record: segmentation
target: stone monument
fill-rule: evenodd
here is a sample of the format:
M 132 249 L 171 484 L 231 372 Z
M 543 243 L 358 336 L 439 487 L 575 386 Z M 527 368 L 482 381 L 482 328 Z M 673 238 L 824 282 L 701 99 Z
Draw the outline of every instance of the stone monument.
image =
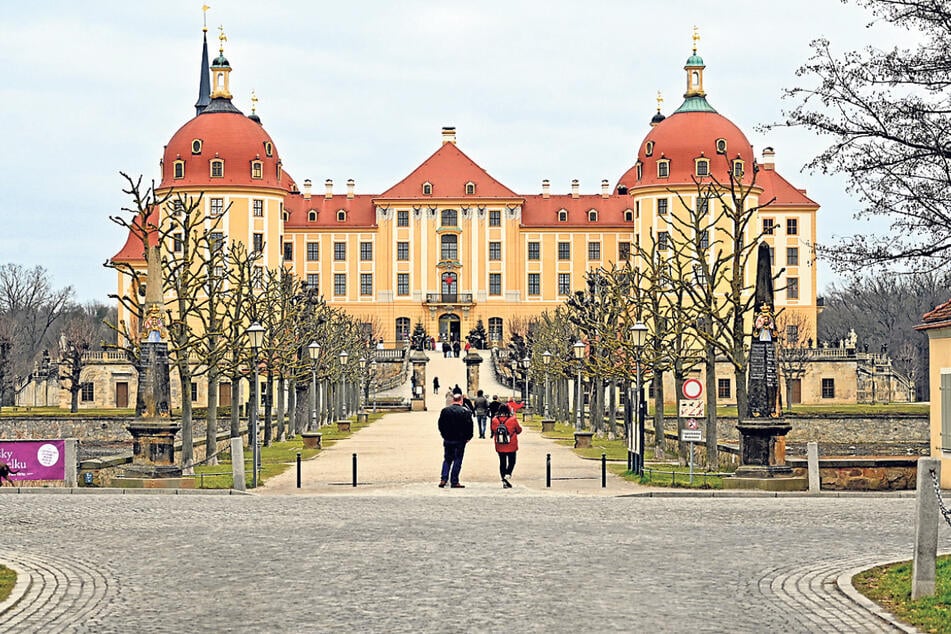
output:
M 412 368 L 412 376 L 411 381 L 413 392 L 411 396 L 411 411 L 426 411 L 426 365 L 429 361 L 428 355 L 420 349 L 414 349 L 410 354 L 410 360 Z
M 475 352 L 475 348 L 473 346 L 463 359 L 466 366 L 466 370 L 467 384 L 466 393 L 470 395 L 474 395 L 479 391 L 480 373 L 480 365 L 483 361 L 482 356 Z

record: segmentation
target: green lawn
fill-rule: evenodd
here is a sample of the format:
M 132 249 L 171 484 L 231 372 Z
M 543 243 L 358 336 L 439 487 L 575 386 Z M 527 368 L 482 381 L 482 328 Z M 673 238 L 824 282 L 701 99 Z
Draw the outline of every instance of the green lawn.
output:
M 908 561 L 873 568 L 853 577 L 853 584 L 860 592 L 886 609 L 900 619 L 926 632 L 951 632 L 951 556 L 938 557 L 936 572 L 936 594 L 932 597 L 927 597 L 911 601 L 911 587 L 912 562 Z
M 0 603 L 7 599 L 15 586 L 17 576 L 14 571 L 0 564 Z

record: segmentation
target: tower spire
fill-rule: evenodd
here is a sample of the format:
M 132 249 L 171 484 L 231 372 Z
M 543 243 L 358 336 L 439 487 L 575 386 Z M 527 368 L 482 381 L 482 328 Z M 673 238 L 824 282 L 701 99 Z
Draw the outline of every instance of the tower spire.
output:
M 195 105 L 197 117 L 210 103 L 210 74 L 207 35 L 207 27 L 206 12 L 210 8 L 207 4 L 202 6 L 203 16 L 203 42 L 198 99 Z

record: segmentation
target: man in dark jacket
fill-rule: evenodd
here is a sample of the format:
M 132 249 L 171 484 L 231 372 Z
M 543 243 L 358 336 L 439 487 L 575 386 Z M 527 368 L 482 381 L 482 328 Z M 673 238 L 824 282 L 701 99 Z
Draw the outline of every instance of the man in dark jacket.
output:
M 487 419 L 489 411 L 489 404 L 488 400 L 485 396 L 483 390 L 477 390 L 477 396 L 474 402 L 474 409 L 479 431 L 479 438 L 485 438 Z
M 451 488 L 466 488 L 459 481 L 459 475 L 466 445 L 473 435 L 472 412 L 462 405 L 463 395 L 460 388 L 453 391 L 453 398 L 451 404 L 442 409 L 438 421 L 438 428 L 444 443 L 444 456 L 439 487 L 444 488 L 449 481 Z

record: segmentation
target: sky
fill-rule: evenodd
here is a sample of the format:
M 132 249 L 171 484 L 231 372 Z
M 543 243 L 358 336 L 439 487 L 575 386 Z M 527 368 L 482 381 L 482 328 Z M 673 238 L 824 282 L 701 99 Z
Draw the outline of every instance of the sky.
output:
M 883 25 L 867 26 L 871 18 L 861 7 L 829 0 L 711 2 L 707 0 L 471 1 L 426 0 L 325 2 L 280 0 L 207 0 L 210 55 L 217 55 L 219 24 L 224 27 L 235 105 L 248 115 L 252 89 L 259 98 L 257 112 L 276 145 L 286 171 L 299 182 L 333 179 L 339 192 L 352 177 L 358 193 L 380 193 L 404 177 L 439 147 L 441 126 L 456 126 L 459 147 L 497 179 L 520 194 L 539 193 L 542 179 L 550 179 L 553 193 L 568 193 L 571 179 L 579 179 L 582 193 L 599 193 L 602 178 L 614 183 L 631 166 L 662 92 L 665 115 L 679 107 L 685 87 L 684 62 L 691 52 L 693 28 L 698 26 L 708 102 L 745 131 L 758 157 L 765 146 L 775 147 L 777 170 L 821 205 L 818 222 L 820 243 L 866 228 L 852 218 L 858 204 L 846 191 L 843 177 L 802 172 L 802 167 L 825 147 L 823 140 L 802 129 L 761 130 L 761 125 L 779 121 L 793 103 L 782 99 L 783 90 L 797 86 L 796 70 L 811 56 L 810 40 L 825 36 L 837 51 L 910 42 L 914 36 Z M 195 114 L 201 53 L 202 3 L 182 0 L 50 1 L 6 3 L 0 18 L 0 129 L 6 151 L 0 152 L 0 262 L 46 267 L 56 287 L 72 285 L 77 301 L 104 301 L 115 288 L 115 273 L 101 265 L 124 245 L 125 233 L 108 219 L 128 204 L 119 172 L 158 180 L 163 145 Z M 819 289 L 836 280 L 828 265 L 820 263 Z

